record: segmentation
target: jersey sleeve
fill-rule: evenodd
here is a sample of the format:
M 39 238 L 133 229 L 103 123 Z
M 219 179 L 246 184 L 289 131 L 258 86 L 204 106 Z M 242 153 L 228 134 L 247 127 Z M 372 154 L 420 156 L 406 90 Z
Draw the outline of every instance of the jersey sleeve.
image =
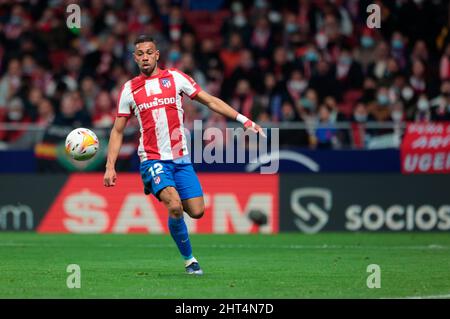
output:
M 172 73 L 175 79 L 177 85 L 180 91 L 188 96 L 192 99 L 202 90 L 200 86 L 196 83 L 194 79 L 186 74 L 178 70 L 173 70 L 173 72 Z
M 118 97 L 117 104 L 117 116 L 128 117 L 130 117 L 131 113 L 132 95 L 131 91 L 130 82 L 126 82 L 122 87 Z

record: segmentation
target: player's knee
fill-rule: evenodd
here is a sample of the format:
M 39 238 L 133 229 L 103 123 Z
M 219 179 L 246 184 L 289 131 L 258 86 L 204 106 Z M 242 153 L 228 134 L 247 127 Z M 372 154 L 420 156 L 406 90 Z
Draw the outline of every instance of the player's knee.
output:
M 204 210 L 201 210 L 197 211 L 191 212 L 190 217 L 195 219 L 199 219 L 202 218 L 204 214 Z
M 174 217 L 178 218 L 182 217 L 183 213 L 183 207 L 180 201 L 176 200 L 171 200 L 166 204 L 170 215 Z

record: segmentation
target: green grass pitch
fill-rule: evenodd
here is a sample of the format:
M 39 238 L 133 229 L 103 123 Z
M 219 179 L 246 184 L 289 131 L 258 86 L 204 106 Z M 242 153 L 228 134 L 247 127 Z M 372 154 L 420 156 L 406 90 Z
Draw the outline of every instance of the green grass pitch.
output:
M 31 233 L 0 233 L 0 298 L 275 298 L 384 298 L 427 297 L 450 298 L 450 235 L 436 233 L 420 234 L 416 233 L 374 234 L 325 233 L 314 235 L 291 234 L 261 235 L 191 235 L 194 253 L 206 273 L 199 278 L 185 274 L 182 260 L 169 235 L 46 235 Z M 66 283 L 67 277 L 71 274 L 66 271 L 69 264 L 78 264 L 81 269 L 81 289 L 68 289 Z M 366 284 L 369 274 L 366 267 L 371 264 L 378 264 L 381 270 L 381 288 L 369 289 Z

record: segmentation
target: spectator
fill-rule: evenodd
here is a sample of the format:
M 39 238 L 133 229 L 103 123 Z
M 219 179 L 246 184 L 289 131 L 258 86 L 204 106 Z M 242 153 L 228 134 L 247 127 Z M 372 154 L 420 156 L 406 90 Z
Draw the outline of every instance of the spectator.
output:
M 95 100 L 99 90 L 92 77 L 88 76 L 84 78 L 83 78 L 81 82 L 81 91 L 83 98 L 84 104 L 84 106 L 85 104 L 88 111 L 91 115 L 94 110 Z
M 423 94 L 419 96 L 416 106 L 415 111 L 412 118 L 414 122 L 430 122 L 432 114 L 431 114 L 429 101 L 426 95 L 424 94 Z
M 351 119 L 352 122 L 361 123 L 365 123 L 376 120 L 375 119 L 369 112 L 365 104 L 361 102 L 358 102 L 354 108 Z
M 233 105 L 238 112 L 249 118 L 251 117 L 251 112 L 253 107 L 254 99 L 254 94 L 249 83 L 247 79 L 242 79 L 238 81 L 232 100 L 231 105 Z
M 318 96 L 332 96 L 338 100 L 341 100 L 341 93 L 339 89 L 339 84 L 335 77 L 336 71 L 332 67 L 326 60 L 322 58 L 319 61 L 317 65 L 317 71 L 315 75 L 311 79 L 310 83 L 310 87 L 317 91 Z
M 220 53 L 220 57 L 222 62 L 224 66 L 225 77 L 228 78 L 234 71 L 238 65 L 241 58 L 243 44 L 242 39 L 239 33 L 232 33 L 230 37 L 228 47 L 224 48 Z
M 368 74 L 372 77 L 378 80 L 380 80 L 385 77 L 389 55 L 389 48 L 386 42 L 382 41 L 377 46 L 375 50 L 375 62 L 369 65 L 368 70 Z
M 15 96 L 9 103 L 7 109 L 6 117 L 4 121 L 8 124 L 24 124 L 31 123 L 31 118 L 25 113 L 25 109 L 23 103 L 21 99 Z M 22 129 L 18 128 L 12 129 L 5 131 L 0 131 L 0 140 L 10 143 L 16 142 L 23 136 L 26 131 Z
M 255 26 L 252 32 L 250 43 L 253 50 L 256 54 L 256 57 L 262 57 L 270 55 L 271 51 L 271 43 L 273 43 L 272 30 L 271 32 L 270 24 L 266 17 L 260 17 L 255 21 Z
M 39 88 L 35 87 L 33 87 L 28 91 L 28 95 L 26 98 L 24 102 L 25 110 L 26 114 L 28 114 L 30 118 L 34 121 L 37 119 L 38 113 L 38 106 L 42 99 L 44 98 L 42 92 Z
M 11 59 L 8 64 L 7 73 L 1 78 L 0 83 L 0 107 L 6 107 L 9 100 L 11 100 L 14 95 L 18 92 L 21 86 L 22 82 L 22 70 L 20 61 L 17 59 Z
M 109 93 L 106 91 L 101 91 L 97 96 L 94 108 L 92 123 L 96 128 L 111 128 L 113 124 L 115 119 L 115 115 L 114 104 Z
M 409 79 L 409 83 L 413 89 L 416 95 L 423 93 L 425 93 L 427 89 L 426 76 L 426 70 L 425 65 L 422 61 L 417 59 L 413 61 L 412 66 L 412 73 Z
M 315 131 L 316 143 L 316 147 L 319 149 L 330 149 L 337 143 L 336 136 L 337 132 L 331 120 L 331 116 L 330 111 L 326 105 L 322 104 L 318 110 L 318 126 Z
M 49 99 L 44 98 L 42 99 L 41 99 L 37 105 L 37 118 L 36 122 L 39 126 L 46 127 L 51 124 L 54 120 L 55 116 L 54 108 Z
M 432 115 L 432 121 L 449 121 L 450 119 L 450 80 L 445 80 L 441 85 L 440 94 L 431 101 L 431 105 L 432 109 L 431 111 Z
M 224 83 L 223 91 L 225 96 L 229 95 L 235 88 L 236 85 L 239 80 L 243 79 L 247 80 L 255 91 L 260 92 L 262 91 L 262 85 L 261 78 L 262 76 L 259 71 L 254 62 L 255 60 L 250 50 L 244 49 L 241 53 L 239 62 L 235 69 L 232 73 L 229 80 Z
M 406 55 L 406 40 L 401 33 L 402 32 L 397 31 L 392 34 L 391 41 L 391 53 L 392 57 L 396 60 L 398 64 L 401 69 L 405 68 L 407 62 Z
M 0 45 L 0 121 L 5 121 L 12 101 L 15 107 L 22 103 L 23 122 L 32 121 L 44 125 L 50 121 L 64 125 L 85 125 L 111 122 L 110 115 L 98 115 L 98 101 L 112 99 L 113 106 L 100 102 L 106 113 L 114 106 L 120 87 L 138 71 L 133 60 L 134 40 L 139 33 L 147 33 L 155 38 L 161 53 L 159 64 L 162 68 L 177 67 L 189 74 L 207 91 L 234 102 L 233 106 L 251 116 L 264 120 L 268 118 L 282 126 L 284 122 L 299 121 L 309 129 L 296 137 L 292 131 L 282 137 L 297 145 L 309 145 L 308 137 L 316 138 L 314 127 L 320 117 L 329 119 L 332 123 L 346 121 L 348 115 L 354 122 L 365 117 L 367 121 L 390 121 L 397 118 L 402 104 L 402 119 L 422 121 L 450 121 L 450 48 L 448 32 L 445 28 L 448 20 L 448 3 L 444 1 L 398 1 L 394 4 L 376 0 L 381 9 L 382 29 L 364 27 L 367 3 L 350 0 L 275 2 L 260 0 L 252 2 L 235 1 L 229 5 L 224 2 L 213 15 L 215 19 L 197 19 L 193 25 L 189 8 L 179 6 L 180 1 L 132 1 L 126 6 L 118 2 L 96 0 L 83 9 L 81 29 L 68 30 L 65 21 L 63 1 L 48 3 L 44 1 L 14 3 L 1 8 Z M 198 116 L 207 122 L 211 115 L 206 108 L 198 108 L 194 102 L 186 104 L 188 121 Z
M 442 56 L 440 60 L 440 79 L 443 80 L 450 80 L 450 43 L 448 43 L 445 48 L 444 54 Z
M 288 61 L 287 57 L 287 53 L 284 47 L 280 46 L 279 46 L 274 49 L 274 50 L 271 69 L 274 74 L 277 81 L 281 81 L 286 80 L 284 76 L 292 70 L 292 63 Z
M 71 93 L 65 93 L 62 98 L 61 103 L 61 108 L 60 113 L 56 115 L 54 120 L 52 124 L 62 126 L 78 127 L 91 126 L 91 120 L 87 113 L 83 110 L 82 105 L 80 107 L 80 103 L 77 98 L 75 92 Z
M 360 89 L 362 86 L 363 78 L 363 74 L 361 65 L 356 61 L 353 58 L 350 50 L 346 48 L 343 48 L 340 53 L 337 61 L 336 68 L 336 79 L 339 81 L 341 90 L 346 91 L 350 89 Z
M 297 104 L 301 97 L 308 87 L 308 81 L 304 78 L 302 73 L 300 70 L 296 69 L 292 71 L 290 76 L 286 84 L 286 88 L 290 99 L 292 101 L 293 105 Z

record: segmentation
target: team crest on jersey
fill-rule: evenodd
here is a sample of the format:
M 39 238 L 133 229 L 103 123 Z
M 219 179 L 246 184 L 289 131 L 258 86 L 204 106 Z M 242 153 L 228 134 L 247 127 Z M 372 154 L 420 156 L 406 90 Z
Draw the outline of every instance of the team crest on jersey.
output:
M 159 176 L 155 176 L 157 177 L 154 177 L 154 182 L 157 186 L 159 184 L 161 180 Z
M 169 78 L 163 78 L 162 80 L 161 78 L 161 83 L 163 87 L 168 88 L 172 87 L 171 86 L 171 83 Z

